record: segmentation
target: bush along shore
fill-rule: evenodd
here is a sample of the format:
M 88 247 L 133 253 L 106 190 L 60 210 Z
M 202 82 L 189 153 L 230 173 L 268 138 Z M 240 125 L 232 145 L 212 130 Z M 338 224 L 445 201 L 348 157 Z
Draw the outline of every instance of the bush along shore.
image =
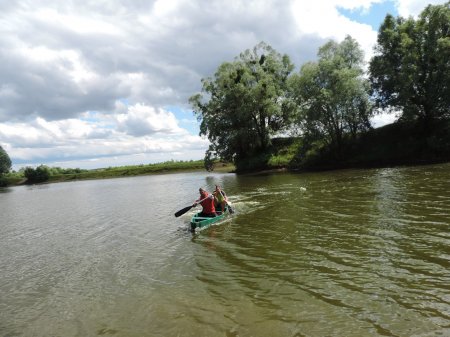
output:
M 41 165 L 35 168 L 31 167 L 27 167 L 22 169 L 17 172 L 10 172 L 2 177 L 2 186 L 8 186 L 30 184 L 60 182 L 77 180 L 102 179 L 136 176 L 142 175 L 175 173 L 199 171 L 205 170 L 203 160 L 177 161 L 171 161 L 153 164 L 146 164 L 94 169 L 67 169 L 56 167 L 50 167 L 45 165 Z M 214 162 L 214 169 L 218 171 L 229 172 L 235 169 L 232 164 L 220 162 Z

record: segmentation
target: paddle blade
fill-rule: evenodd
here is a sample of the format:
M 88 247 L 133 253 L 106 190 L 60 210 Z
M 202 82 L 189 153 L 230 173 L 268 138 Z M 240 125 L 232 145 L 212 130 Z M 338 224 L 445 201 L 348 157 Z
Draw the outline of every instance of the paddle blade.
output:
M 233 214 L 234 213 L 234 209 L 232 207 L 231 202 L 227 201 L 227 207 L 230 214 Z
M 184 214 L 190 210 L 193 206 L 188 206 L 178 211 L 174 214 L 176 218 L 177 217 L 178 217 Z

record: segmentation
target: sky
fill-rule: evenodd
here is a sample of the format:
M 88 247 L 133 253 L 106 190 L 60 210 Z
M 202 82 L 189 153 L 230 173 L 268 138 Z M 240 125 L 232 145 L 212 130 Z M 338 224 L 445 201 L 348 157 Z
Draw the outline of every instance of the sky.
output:
M 80 1 L 23 0 L 0 2 L 0 144 L 10 156 L 15 170 L 27 166 L 45 165 L 69 168 L 93 168 L 154 163 L 169 160 L 201 160 L 210 142 L 199 136 L 199 124 L 188 102 L 189 97 L 201 91 L 201 79 L 211 76 L 222 62 L 231 61 L 243 51 L 264 41 L 280 53 L 289 55 L 298 70 L 303 63 L 316 60 L 317 49 L 331 39 L 341 42 L 347 34 L 356 39 L 364 50 L 367 62 L 372 57 L 378 29 L 386 14 L 405 17 L 416 16 L 429 4 L 442 4 L 446 0 L 314 0 L 92 0 Z M 381 115 L 373 119 L 373 126 L 379 126 L 394 121 L 395 116 Z

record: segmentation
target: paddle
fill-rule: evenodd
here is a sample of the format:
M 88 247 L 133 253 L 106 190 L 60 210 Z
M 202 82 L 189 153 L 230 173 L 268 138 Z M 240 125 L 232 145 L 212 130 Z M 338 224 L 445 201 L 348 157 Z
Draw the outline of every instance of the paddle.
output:
M 190 210 L 190 209 L 194 207 L 194 205 L 190 205 L 192 206 L 188 206 L 178 211 L 174 214 L 176 218 L 177 217 L 178 217 L 184 214 Z M 211 196 L 209 196 L 195 203 L 198 204 L 205 200 L 209 198 Z
M 228 208 L 229 213 L 232 214 L 234 213 L 234 209 L 232 208 L 231 201 L 230 203 L 227 199 L 226 201 Z

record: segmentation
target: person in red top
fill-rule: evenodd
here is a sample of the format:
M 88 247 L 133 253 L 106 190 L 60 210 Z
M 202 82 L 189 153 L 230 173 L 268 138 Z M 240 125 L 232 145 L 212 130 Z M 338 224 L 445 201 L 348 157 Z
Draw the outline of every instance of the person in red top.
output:
M 199 189 L 200 197 L 193 205 L 194 207 L 199 203 L 201 204 L 203 208 L 201 213 L 200 214 L 201 217 L 213 217 L 217 216 L 214 204 L 214 196 L 210 194 L 202 188 Z

